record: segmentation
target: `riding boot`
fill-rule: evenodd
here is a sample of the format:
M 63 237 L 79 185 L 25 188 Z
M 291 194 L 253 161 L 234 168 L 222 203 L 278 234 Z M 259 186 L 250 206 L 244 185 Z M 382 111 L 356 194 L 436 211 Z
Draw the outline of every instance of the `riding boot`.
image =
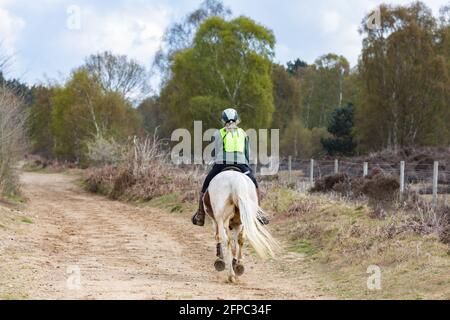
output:
M 266 217 L 262 215 L 260 215 L 258 216 L 258 220 L 262 225 L 266 225 L 269 224 L 269 219 Z M 261 201 L 261 196 L 259 188 L 256 188 L 257 195 L 258 201 L 259 206 Z
M 204 193 L 202 192 L 201 191 L 199 202 L 199 206 L 197 212 L 193 215 L 191 220 L 193 224 L 199 226 L 203 226 L 205 222 L 205 213 L 204 209 L 203 200 Z

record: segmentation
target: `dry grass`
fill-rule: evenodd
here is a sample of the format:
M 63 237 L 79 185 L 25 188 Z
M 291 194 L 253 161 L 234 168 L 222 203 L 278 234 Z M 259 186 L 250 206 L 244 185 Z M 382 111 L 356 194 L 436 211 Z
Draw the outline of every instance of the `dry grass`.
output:
M 127 150 L 125 161 L 117 165 L 107 165 L 97 168 L 92 168 L 88 170 L 84 183 L 87 190 L 106 195 L 114 199 L 118 199 L 130 201 L 148 201 L 154 198 L 175 192 L 189 192 L 194 189 L 197 189 L 200 184 L 199 178 L 202 176 L 195 171 L 188 171 L 182 170 L 171 163 L 166 153 L 161 150 L 158 141 L 149 138 L 143 139 L 139 139 L 135 138 Z
M 424 233 L 422 221 L 414 215 L 398 212 L 381 219 L 374 219 L 370 217 L 372 209 L 362 202 L 354 203 L 328 195 L 303 195 L 287 189 L 274 189 L 269 191 L 264 206 L 273 209 L 272 203 L 277 202 L 283 204 L 278 206 L 279 212 L 272 212 L 276 217 L 274 222 L 277 226 L 279 236 L 288 238 L 291 245 L 290 249 L 305 254 L 314 268 L 322 277 L 322 287 L 343 298 L 384 299 L 450 299 L 450 258 L 448 246 L 440 241 L 440 236 L 433 227 Z M 371 291 L 367 289 L 366 281 L 369 276 L 366 272 L 369 265 L 378 265 L 382 270 L 382 289 L 378 291 Z
M 379 219 L 385 219 L 390 216 L 395 215 L 402 215 L 407 217 L 411 221 L 410 230 L 417 233 L 425 235 L 435 232 L 444 243 L 450 244 L 449 229 L 450 231 L 450 207 L 441 203 L 437 208 L 433 208 L 429 201 L 424 201 L 416 192 L 410 191 L 406 194 L 401 202 L 399 200 L 399 183 L 395 177 L 385 173 L 381 170 L 374 170 L 368 177 L 364 178 L 358 177 L 352 178 L 344 174 L 340 174 L 329 176 L 319 179 L 311 190 L 311 192 L 329 193 L 333 194 L 336 193 L 349 201 L 354 201 L 357 199 L 362 199 L 366 200 L 370 208 L 369 217 Z
M 302 198 L 300 199 L 289 206 L 286 212 L 289 217 L 293 217 L 300 216 L 308 214 L 310 214 L 316 210 L 317 210 L 317 206 L 314 202 L 307 198 Z

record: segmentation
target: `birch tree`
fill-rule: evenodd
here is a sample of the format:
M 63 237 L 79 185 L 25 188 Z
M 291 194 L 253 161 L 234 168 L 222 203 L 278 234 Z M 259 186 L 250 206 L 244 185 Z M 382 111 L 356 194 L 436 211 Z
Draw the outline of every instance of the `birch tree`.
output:
M 430 9 L 419 1 L 408 6 L 380 6 L 382 24 L 379 28 L 370 29 L 363 23 L 360 31 L 366 35 L 363 42 L 363 49 L 358 69 L 361 77 L 361 103 L 356 104 L 357 130 L 363 143 L 369 148 L 396 148 L 407 145 L 435 145 L 448 143 L 449 129 L 448 105 L 449 101 L 449 83 L 448 54 L 445 50 L 445 37 L 440 33 L 437 21 Z
M 97 78 L 98 82 L 104 91 L 116 92 L 120 94 L 124 97 L 130 100 L 136 100 L 147 93 L 148 93 L 149 89 L 148 81 L 149 75 L 145 68 L 134 59 L 130 59 L 124 55 L 116 55 L 106 50 L 105 52 L 94 54 L 86 58 L 85 63 L 82 68 L 87 70 L 89 74 L 93 75 Z
M 202 120 L 207 126 L 216 127 L 220 125 L 220 115 L 222 110 L 227 107 L 232 107 L 238 110 L 245 126 L 256 128 L 270 127 L 274 108 L 272 90 L 271 72 L 275 41 L 272 31 L 267 29 L 248 18 L 242 17 L 227 21 L 219 17 L 213 17 L 205 21 L 200 27 L 194 38 L 193 47 L 179 52 L 174 57 L 174 63 L 172 69 L 172 77 L 162 92 L 163 103 L 168 107 L 170 126 L 175 127 L 192 127 L 192 120 Z
M 88 74 L 86 70 L 81 69 L 74 72 L 71 78 L 64 86 L 55 89 L 55 93 L 52 99 L 52 131 L 54 139 L 54 155 L 65 159 L 81 161 L 87 152 L 86 145 L 88 141 L 107 137 L 124 138 L 135 133 L 140 124 L 140 118 L 129 102 L 124 99 L 119 93 L 104 91 L 95 76 Z

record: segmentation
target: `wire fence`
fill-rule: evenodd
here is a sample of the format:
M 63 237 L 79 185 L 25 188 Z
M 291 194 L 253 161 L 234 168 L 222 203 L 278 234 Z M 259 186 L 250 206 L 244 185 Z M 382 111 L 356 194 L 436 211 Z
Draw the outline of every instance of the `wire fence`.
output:
M 380 170 L 384 173 L 397 178 L 399 182 L 399 193 L 401 198 L 406 192 L 414 192 L 431 202 L 435 206 L 439 204 L 450 205 L 450 171 L 446 169 L 445 165 L 441 164 L 437 161 L 432 161 L 426 164 L 403 161 L 396 162 L 341 160 L 296 159 L 292 157 L 280 159 L 278 171 L 272 175 L 263 175 L 261 166 L 253 165 L 253 169 L 259 181 L 263 184 L 269 183 L 284 186 L 289 186 L 299 192 L 306 192 L 314 186 L 315 181 L 321 178 L 339 173 L 343 173 L 352 178 L 368 176 L 375 170 Z M 206 175 L 211 166 L 206 165 L 196 165 L 196 175 L 200 180 Z
M 320 178 L 340 173 L 344 173 L 350 177 L 363 177 L 368 175 L 375 169 L 398 178 L 400 187 L 400 196 L 409 191 L 413 191 L 429 199 L 435 205 L 442 200 L 446 205 L 450 203 L 450 172 L 442 165 L 437 161 L 425 164 L 409 163 L 403 160 L 397 163 L 381 162 L 359 162 L 348 160 L 318 160 L 314 159 L 306 160 L 295 159 L 290 157 L 280 160 L 279 170 L 277 174 L 277 180 L 279 183 L 292 186 L 301 192 L 306 191 L 313 186 L 315 181 Z

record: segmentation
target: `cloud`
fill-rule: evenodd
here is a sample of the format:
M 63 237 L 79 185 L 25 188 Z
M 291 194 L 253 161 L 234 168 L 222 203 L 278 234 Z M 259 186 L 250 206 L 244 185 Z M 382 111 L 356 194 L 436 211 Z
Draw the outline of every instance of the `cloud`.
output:
M 327 11 L 322 14 L 322 29 L 325 34 L 334 33 L 339 29 L 341 22 L 341 17 L 338 12 L 331 11 Z
M 292 59 L 292 56 L 295 54 L 293 53 L 290 47 L 283 43 L 277 43 L 275 48 L 276 54 L 275 61 L 282 64 L 290 59 Z
M 38 82 L 44 73 L 53 78 L 60 72 L 66 76 L 71 69 L 82 64 L 85 57 L 96 52 L 107 50 L 134 58 L 149 67 L 156 51 L 161 44 L 161 38 L 166 27 L 172 22 L 177 21 L 186 14 L 199 6 L 201 0 L 65 0 L 0 0 L 0 44 L 0 53 L 17 54 L 12 76 L 18 76 L 31 83 Z M 254 0 L 224 0 L 225 4 L 231 7 L 235 15 L 246 15 L 273 30 L 277 38 L 276 59 L 280 63 L 299 58 L 311 63 L 319 56 L 330 52 L 345 55 L 354 67 L 361 49 L 362 38 L 357 31 L 364 16 L 380 4 L 382 0 L 314 0 L 292 1 Z M 80 30 L 67 29 L 67 20 L 70 16 L 66 9 L 73 4 L 78 5 L 81 11 Z M 449 0 L 427 0 L 426 3 L 436 15 L 439 8 Z M 412 3 L 412 0 L 390 0 L 384 1 L 395 5 Z
M 0 8 L 0 50 L 3 55 L 11 56 L 16 53 L 16 43 L 19 37 L 21 32 L 25 27 L 25 21 L 19 17 L 15 16 L 5 9 Z
M 59 40 L 63 49 L 70 55 L 76 55 L 80 58 L 96 52 L 108 50 L 118 54 L 125 54 L 147 65 L 159 47 L 163 33 L 169 21 L 169 12 L 166 8 L 156 5 L 146 5 L 138 7 L 134 6 L 122 8 L 114 11 L 106 12 L 100 8 L 89 6 L 80 7 L 80 30 L 66 28 L 61 32 Z M 68 20 L 72 17 L 68 16 Z

